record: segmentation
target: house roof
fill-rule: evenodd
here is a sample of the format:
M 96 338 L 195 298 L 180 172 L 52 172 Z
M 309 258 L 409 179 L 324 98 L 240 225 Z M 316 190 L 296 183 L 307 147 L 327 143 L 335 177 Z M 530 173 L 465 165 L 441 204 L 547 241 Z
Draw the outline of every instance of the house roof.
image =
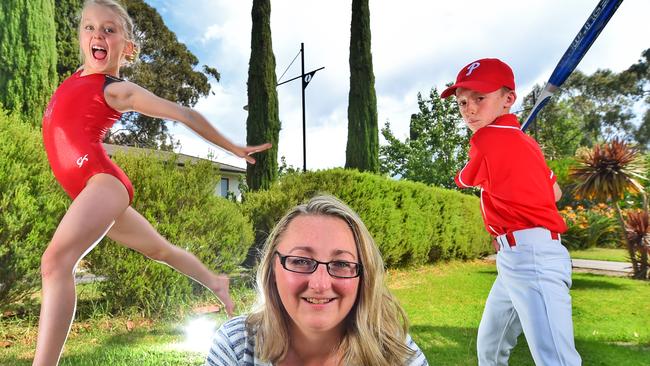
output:
M 205 160 L 205 161 L 209 161 L 213 164 L 219 167 L 220 171 L 225 172 L 244 174 L 246 173 L 246 169 L 212 160 L 200 158 L 180 153 L 176 153 L 168 151 L 150 149 L 102 143 L 109 156 L 113 156 L 116 152 L 135 153 L 152 153 L 165 159 L 169 159 L 176 155 L 177 157 L 177 162 L 179 166 L 183 166 L 188 163 L 194 163 Z

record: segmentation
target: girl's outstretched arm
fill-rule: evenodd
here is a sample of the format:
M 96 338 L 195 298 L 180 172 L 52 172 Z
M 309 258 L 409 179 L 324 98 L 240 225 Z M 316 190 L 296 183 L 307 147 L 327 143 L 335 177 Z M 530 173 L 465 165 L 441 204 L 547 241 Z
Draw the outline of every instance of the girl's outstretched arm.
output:
M 105 99 L 109 106 L 122 113 L 132 111 L 153 117 L 178 121 L 184 124 L 210 142 L 244 159 L 252 165 L 255 161 L 250 154 L 266 150 L 272 147 L 270 143 L 254 146 L 241 146 L 234 144 L 215 129 L 205 117 L 195 110 L 159 97 L 134 83 L 126 81 L 109 84 L 105 89 Z

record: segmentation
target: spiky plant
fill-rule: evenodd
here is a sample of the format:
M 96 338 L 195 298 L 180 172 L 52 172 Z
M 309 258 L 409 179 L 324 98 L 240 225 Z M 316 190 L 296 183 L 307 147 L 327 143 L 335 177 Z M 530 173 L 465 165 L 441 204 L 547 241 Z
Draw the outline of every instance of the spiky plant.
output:
M 642 279 L 648 278 L 648 269 L 650 265 L 648 262 L 648 253 L 650 250 L 649 215 L 647 210 L 628 210 L 627 215 L 626 226 L 627 238 L 629 242 L 634 248 L 634 254 L 638 255 L 633 263 L 636 262 L 636 267 L 634 269 L 635 277 Z
M 634 245 L 627 238 L 625 221 L 619 203 L 624 197 L 625 193 L 644 193 L 643 186 L 639 183 L 639 179 L 645 179 L 646 169 L 642 158 L 637 149 L 622 140 L 615 139 L 610 142 L 595 146 L 590 150 L 581 150 L 576 157 L 578 165 L 570 170 L 570 176 L 577 182 L 574 189 L 574 193 L 578 199 L 584 198 L 604 202 L 610 201 L 614 203 L 621 228 L 622 238 L 627 247 L 636 276 L 638 276 L 639 266 Z
M 643 192 L 643 187 L 638 180 L 645 179 L 645 168 L 643 160 L 635 148 L 621 140 L 616 139 L 602 145 L 596 145 L 590 150 L 582 150 L 578 153 L 577 160 L 579 165 L 571 170 L 570 175 L 578 182 L 574 191 L 577 197 L 604 202 L 611 199 L 617 201 L 623 199 L 625 193 L 638 193 Z

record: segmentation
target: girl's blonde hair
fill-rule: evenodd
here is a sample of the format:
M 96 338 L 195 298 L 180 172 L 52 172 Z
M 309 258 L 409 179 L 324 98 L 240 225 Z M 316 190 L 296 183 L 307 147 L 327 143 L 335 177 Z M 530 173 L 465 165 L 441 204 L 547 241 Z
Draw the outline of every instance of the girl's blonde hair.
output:
M 290 342 L 289 337 L 289 316 L 281 302 L 275 281 L 274 264 L 274 253 L 282 237 L 292 220 L 301 215 L 320 215 L 338 218 L 346 222 L 353 234 L 360 261 L 363 267 L 356 301 L 345 320 L 346 330 L 338 351 L 343 356 L 342 365 L 364 365 L 387 366 L 404 365 L 414 352 L 405 344 L 408 328 L 406 316 L 403 310 L 388 290 L 384 281 L 384 265 L 381 255 L 370 234 L 358 215 L 346 205 L 332 196 L 320 195 L 290 210 L 276 225 L 266 241 L 257 273 L 257 305 L 255 311 L 248 316 L 247 325 L 249 332 L 256 335 L 256 352 L 261 360 L 275 364 L 286 356 Z
M 107 7 L 117 15 L 122 26 L 125 40 L 133 44 L 133 53 L 125 55 L 126 64 L 128 65 L 134 63 L 138 58 L 140 47 L 136 39 L 134 29 L 134 24 L 125 7 L 119 2 L 115 0 L 85 0 L 79 18 L 80 19 L 79 26 L 79 33 L 81 30 L 81 14 L 83 14 L 83 10 L 90 5 L 97 5 Z M 83 62 L 83 52 L 81 52 L 81 57 Z

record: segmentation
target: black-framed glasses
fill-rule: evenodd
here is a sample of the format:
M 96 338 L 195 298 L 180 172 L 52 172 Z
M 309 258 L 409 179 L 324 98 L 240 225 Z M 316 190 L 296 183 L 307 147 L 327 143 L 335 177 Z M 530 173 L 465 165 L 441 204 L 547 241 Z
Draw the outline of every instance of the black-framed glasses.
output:
M 327 262 L 318 261 L 312 258 L 297 256 L 283 255 L 276 250 L 274 254 L 278 255 L 280 262 L 284 269 L 292 272 L 306 274 L 310 274 L 315 272 L 319 264 L 325 265 L 330 276 L 338 278 L 354 278 L 360 276 L 362 270 L 362 266 L 360 263 L 338 260 Z

